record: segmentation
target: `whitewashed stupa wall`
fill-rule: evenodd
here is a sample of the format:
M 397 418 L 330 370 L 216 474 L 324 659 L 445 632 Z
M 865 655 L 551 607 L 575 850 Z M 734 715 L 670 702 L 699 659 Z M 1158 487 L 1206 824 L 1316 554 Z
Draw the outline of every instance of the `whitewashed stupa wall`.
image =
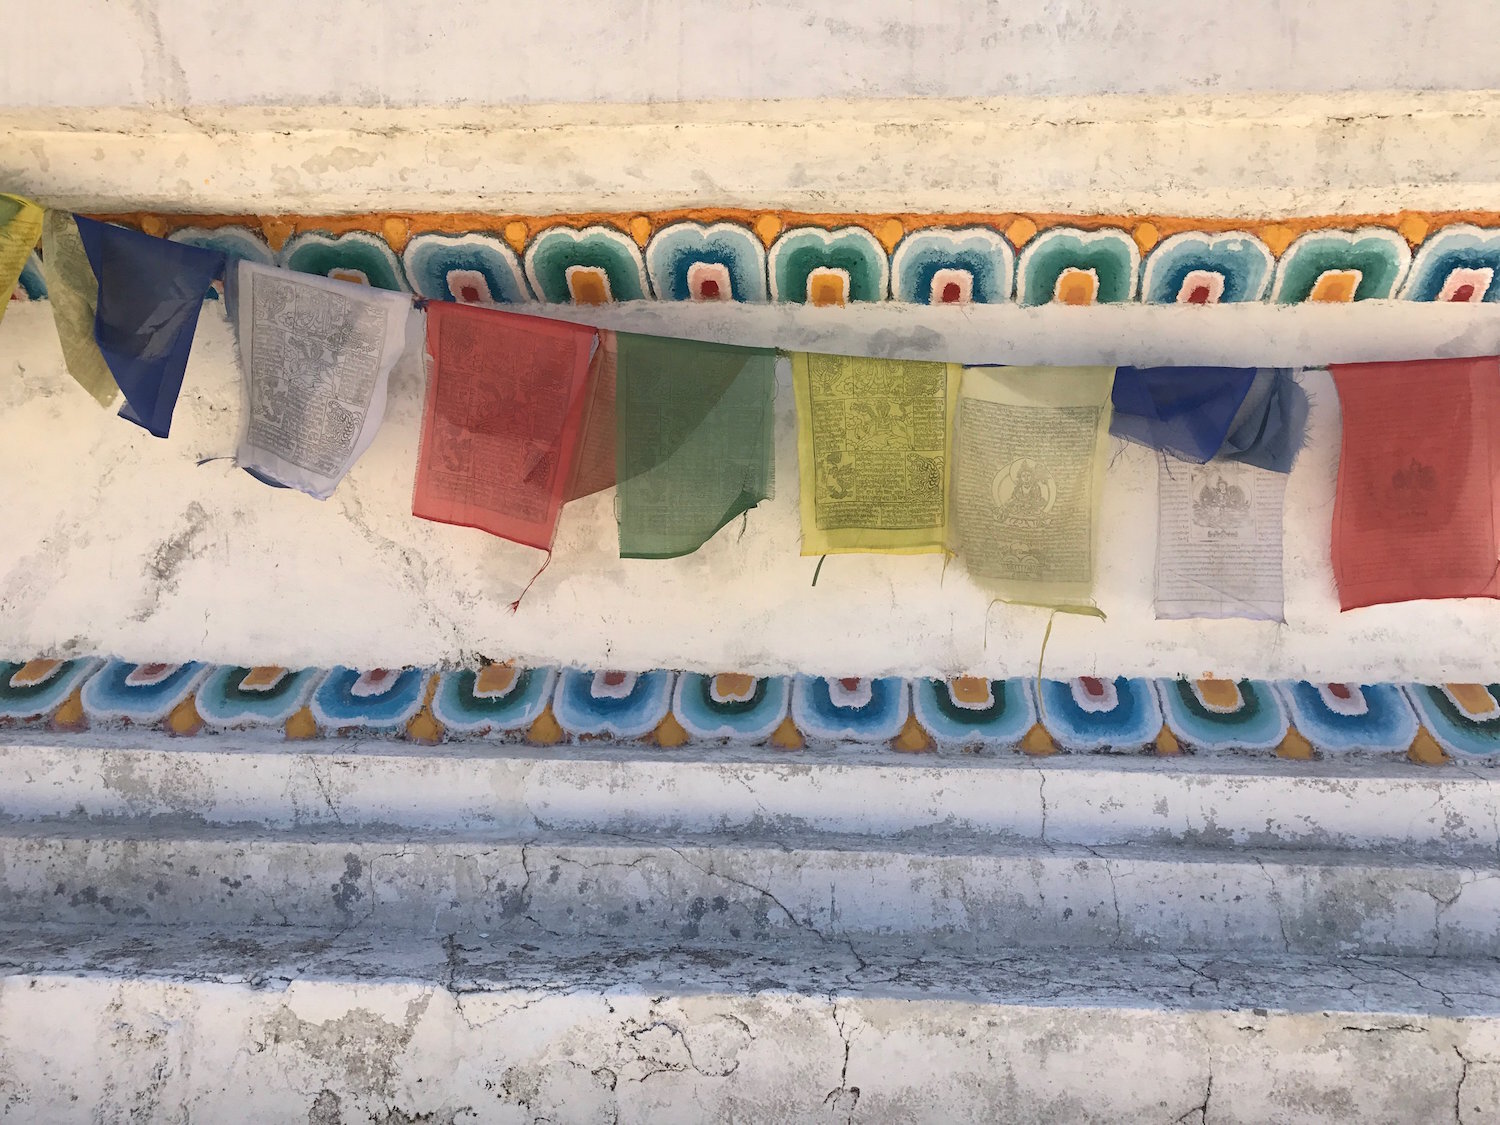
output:
M 1467 2 L 1439 10 L 1387 0 L 1309 5 L 1099 5 L 594 3 L 245 4 L 60 2 L 28 8 L 25 33 L 0 39 L 0 186 L 77 209 L 326 214 L 434 210 L 520 213 L 723 205 L 853 212 L 975 210 L 1261 217 L 1500 206 L 1500 6 Z M 1035 674 L 1046 614 L 997 605 L 940 558 L 832 557 L 812 589 L 813 560 L 799 557 L 791 396 L 781 385 L 777 498 L 693 556 L 669 562 L 618 561 L 609 495 L 566 509 L 552 562 L 514 616 L 506 608 L 542 560 L 536 551 L 409 516 L 422 381 L 410 362 L 396 376 L 385 430 L 330 502 L 266 488 L 219 460 L 233 451 L 240 408 L 230 334 L 217 305 L 205 309 L 171 440 L 163 442 L 104 414 L 65 376 L 47 304 L 11 306 L 0 340 L 0 658 L 103 652 L 135 659 L 376 666 L 489 658 L 613 667 L 762 671 Z M 1122 451 L 1109 470 L 1098 599 L 1108 621 L 1058 618 L 1046 656 L 1046 673 L 1238 675 L 1369 681 L 1491 678 L 1500 605 L 1478 602 L 1405 605 L 1338 614 L 1327 557 L 1338 434 L 1337 404 L 1326 376 L 1315 376 L 1312 439 L 1286 495 L 1287 625 L 1153 620 L 1154 464 L 1139 450 Z M 1380 303 L 1346 306 L 1179 308 L 705 308 L 659 303 L 587 313 L 599 324 L 749 343 L 987 362 L 1288 364 L 1500 352 L 1500 308 Z

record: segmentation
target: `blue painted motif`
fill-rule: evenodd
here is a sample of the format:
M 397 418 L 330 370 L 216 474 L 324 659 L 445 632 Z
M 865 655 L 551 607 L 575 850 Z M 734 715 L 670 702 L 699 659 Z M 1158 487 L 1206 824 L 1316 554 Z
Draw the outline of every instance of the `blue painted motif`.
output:
M 1041 681 L 1041 712 L 1044 725 L 1059 747 L 1072 751 L 1117 750 L 1137 751 L 1152 743 L 1162 727 L 1161 710 L 1151 680 L 1120 677 L 1110 680 Z M 1089 688 L 1099 686 L 1101 694 L 1094 695 Z
M 1142 282 L 1142 299 L 1147 303 L 1217 304 L 1262 301 L 1270 287 L 1276 262 L 1269 248 L 1257 238 L 1245 232 L 1230 232 L 1212 235 L 1189 232 L 1169 237 L 1156 246 L 1145 260 Z
M 17 292 L 30 301 L 47 299 L 48 293 L 39 255 L 33 250 L 24 265 L 17 284 Z
M 892 297 L 897 301 L 924 304 L 1004 303 L 1010 300 L 1014 286 L 1015 256 L 1009 242 L 998 232 L 984 228 L 925 228 L 907 235 L 897 247 L 892 258 Z
M 82 686 L 81 700 L 89 719 L 97 721 L 122 720 L 137 724 L 154 724 L 165 720 L 175 707 L 190 695 L 209 673 L 212 666 L 195 662 L 178 665 L 141 664 L 112 660 Z
M 509 245 L 500 238 L 485 234 L 446 235 L 433 233 L 414 236 L 404 250 L 403 261 L 408 280 L 414 292 L 425 299 L 476 303 L 524 303 L 532 300 L 519 259 Z
M 315 719 L 320 727 L 331 730 L 355 727 L 381 731 L 400 729 L 416 715 L 422 704 L 429 673 L 425 669 L 409 668 L 399 671 L 383 671 L 378 692 L 364 694 L 374 673 L 364 673 L 342 666 L 335 666 L 312 695 L 310 706 Z
M 1500 230 L 1480 228 L 1466 223 L 1441 229 L 1426 240 L 1417 252 L 1401 295 L 1406 300 L 1469 303 L 1500 303 L 1500 284 L 1496 284 L 1496 276 L 1500 271 Z
M 590 737 L 639 738 L 651 733 L 668 715 L 675 673 L 665 670 L 637 674 L 599 673 L 575 669 L 564 669 L 559 676 L 553 703 L 554 715 L 562 727 L 575 736 Z M 610 683 L 616 676 L 619 683 Z
M 907 682 L 899 677 L 861 679 L 848 686 L 843 680 L 800 675 L 795 678 L 792 702 L 792 719 L 807 738 L 832 741 L 839 740 L 873 743 L 888 741 L 901 731 L 910 713 Z
M 653 236 L 646 249 L 646 263 L 652 286 L 658 298 L 666 300 L 725 300 L 763 302 L 767 296 L 767 262 L 765 250 L 759 238 L 746 228 L 734 223 L 703 224 L 684 222 L 667 226 Z
M 1324 753 L 1340 753 L 1352 751 L 1407 751 L 1418 732 L 1418 722 L 1410 704 L 1397 686 L 1392 684 L 1340 685 L 1347 699 L 1329 691 L 1328 685 L 1317 685 L 1304 681 L 1278 683 L 1278 690 L 1289 710 L 1292 724 L 1311 744 Z

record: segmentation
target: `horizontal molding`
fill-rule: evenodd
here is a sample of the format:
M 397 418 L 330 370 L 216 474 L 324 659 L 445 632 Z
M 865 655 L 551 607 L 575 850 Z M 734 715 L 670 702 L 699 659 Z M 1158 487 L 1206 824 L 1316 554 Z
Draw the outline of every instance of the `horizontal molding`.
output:
M 1185 748 L 1210 753 L 1244 751 L 1293 760 L 1350 753 L 1409 758 L 1423 764 L 1500 759 L 1500 737 L 1492 728 L 1495 694 L 1484 684 L 1335 684 L 1339 694 L 1307 681 L 1086 677 L 1071 679 L 956 677 L 933 678 L 712 675 L 665 669 L 634 673 L 493 664 L 466 668 L 332 669 L 134 662 L 88 657 L 0 662 L 0 723 L 63 734 L 115 727 L 158 730 L 178 736 L 259 732 L 298 742 L 323 738 L 397 738 L 428 745 L 453 739 L 554 745 L 605 741 L 673 749 L 690 744 L 783 750 L 857 745 L 902 751 L 1019 750 L 1042 757 L 1056 752 L 1143 751 L 1174 757 Z
M 382 210 L 557 212 L 712 206 L 838 211 L 1029 211 L 1138 214 L 1146 211 L 1228 218 L 1493 208 L 1500 183 L 1500 91 L 1454 93 L 870 101 L 850 100 L 470 108 L 356 109 L 340 107 L 275 108 L 18 110 L 0 114 L 0 183 L 58 206 L 90 211 L 159 210 L 230 213 L 340 213 Z
M 1164 215 L 822 213 L 701 207 L 689 210 L 532 215 L 379 212 L 356 215 L 193 215 L 134 212 L 102 217 L 239 257 L 415 293 L 430 300 L 561 305 L 656 300 L 853 305 L 893 301 L 908 304 L 1332 304 L 1399 299 L 1422 302 L 1500 303 L 1500 211 L 1422 212 L 1245 220 L 1206 219 Z M 40 298 L 45 290 L 38 262 L 21 276 L 24 294 Z

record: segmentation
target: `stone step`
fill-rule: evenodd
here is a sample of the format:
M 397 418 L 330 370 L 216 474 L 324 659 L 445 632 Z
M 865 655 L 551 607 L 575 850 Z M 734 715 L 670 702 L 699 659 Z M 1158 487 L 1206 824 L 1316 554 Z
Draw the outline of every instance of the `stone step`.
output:
M 730 834 L 683 837 L 545 833 L 521 837 L 329 827 L 264 830 L 171 827 L 142 821 L 116 824 L 14 823 L 0 830 L 0 922 L 349 926 L 428 932 L 499 928 L 523 920 L 560 935 L 774 941 L 789 933 L 812 932 L 834 941 L 899 936 L 921 947 L 976 951 L 999 946 L 1500 957 L 1500 872 L 1489 862 L 1420 860 L 1381 852 L 1280 852 L 1195 846 L 1019 844 L 951 833 L 901 838 Z
M 6 1118 L 66 1125 L 108 1121 L 291 1121 L 322 1125 L 429 1122 L 841 1122 L 1174 1123 L 1491 1121 L 1500 1098 L 1500 969 L 1491 961 L 1467 964 L 1437 959 L 1262 957 L 993 950 L 979 956 L 840 946 L 804 933 L 753 946 L 561 940 L 533 928 L 510 937 L 347 930 L 121 927 L 12 927 L 0 932 L 0 1093 Z
M 10 731 L 0 738 L 0 821 L 66 819 L 87 822 L 146 817 L 154 822 L 280 828 L 327 825 L 523 835 L 542 832 L 701 833 L 754 831 L 766 836 L 832 834 L 892 836 L 946 833 L 1086 846 L 1181 843 L 1262 849 L 1381 850 L 1430 857 L 1492 861 L 1500 851 L 1500 770 L 1460 763 L 1439 772 L 1402 762 L 1363 760 L 1292 761 L 1224 755 L 1170 759 L 1137 756 L 911 755 L 869 747 L 784 754 L 756 748 L 659 750 L 595 743 L 550 750 L 514 745 L 467 743 L 431 748 L 384 741 L 322 740 L 292 744 L 236 735 L 174 740 L 155 731 L 61 735 Z

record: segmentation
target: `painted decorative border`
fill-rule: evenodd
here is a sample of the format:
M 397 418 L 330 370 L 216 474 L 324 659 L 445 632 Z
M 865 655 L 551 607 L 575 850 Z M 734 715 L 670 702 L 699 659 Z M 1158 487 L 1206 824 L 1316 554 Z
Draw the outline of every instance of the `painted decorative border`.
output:
M 1399 756 L 1427 766 L 1459 760 L 1500 762 L 1500 684 L 1409 685 L 1083 677 L 1073 680 L 848 678 L 533 668 L 502 664 L 453 669 L 310 669 L 153 663 L 86 658 L 0 662 L 0 729 L 151 729 L 182 737 L 229 732 L 288 740 L 342 737 L 400 739 L 429 745 L 478 738 L 541 745 L 637 741 L 668 749 L 688 744 L 754 746 L 780 751 L 846 745 L 916 752 L 1132 753 L 1171 756 L 1186 753 L 1246 752 L 1301 760 L 1354 753 Z
M 429 299 L 481 303 L 603 303 L 634 300 L 777 301 L 827 306 L 886 301 L 921 304 L 1108 304 L 1333 303 L 1392 299 L 1462 303 L 1500 302 L 1500 212 L 1414 212 L 1245 222 L 1157 216 L 1075 216 L 1052 214 L 823 214 L 735 209 L 697 209 L 647 213 L 496 216 L 473 214 L 376 214 L 357 216 L 196 216 L 147 213 L 101 216 L 163 236 L 220 248 L 230 255 L 415 293 Z M 41 296 L 39 271 L 30 270 L 14 295 L 21 300 Z

